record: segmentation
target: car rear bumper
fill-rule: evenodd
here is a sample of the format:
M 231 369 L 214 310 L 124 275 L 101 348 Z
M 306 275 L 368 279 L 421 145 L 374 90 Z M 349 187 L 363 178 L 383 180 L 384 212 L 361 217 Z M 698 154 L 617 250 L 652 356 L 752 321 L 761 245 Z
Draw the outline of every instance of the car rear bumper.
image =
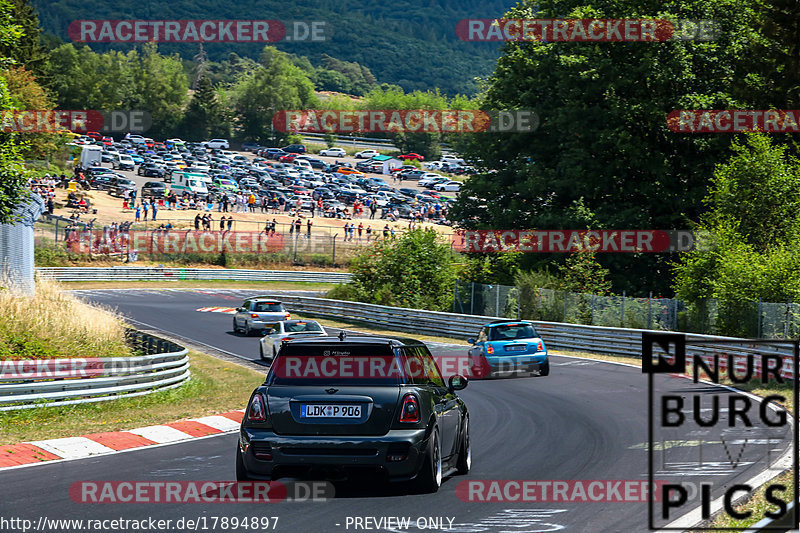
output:
M 320 474 L 332 477 L 362 473 L 383 474 L 391 481 L 403 481 L 415 478 L 422 466 L 428 443 L 427 429 L 391 430 L 383 436 L 292 436 L 278 435 L 271 430 L 241 428 L 239 440 L 239 449 L 249 475 L 254 478 L 273 479 L 284 476 L 294 476 L 308 474 Z
M 481 367 L 493 375 L 524 372 L 538 371 L 541 366 L 547 361 L 548 356 L 546 352 L 539 352 L 535 354 L 528 354 L 513 356 L 490 356 L 484 355 L 480 356 L 483 361 L 477 361 L 473 360 L 473 367 Z

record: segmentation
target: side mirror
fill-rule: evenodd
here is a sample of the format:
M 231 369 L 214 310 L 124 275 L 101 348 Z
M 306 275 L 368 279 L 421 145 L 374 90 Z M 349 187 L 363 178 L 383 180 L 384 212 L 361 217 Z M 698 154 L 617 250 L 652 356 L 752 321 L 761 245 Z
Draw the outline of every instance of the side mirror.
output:
M 244 312 L 245 310 L 245 308 L 243 307 L 240 307 L 236 308 L 236 311 L 239 312 Z
M 473 345 L 476 343 L 476 339 L 472 338 L 470 338 L 466 341 L 470 344 Z
M 460 375 L 454 375 L 449 378 L 448 387 L 451 391 L 462 390 L 467 387 L 468 382 L 467 378 Z

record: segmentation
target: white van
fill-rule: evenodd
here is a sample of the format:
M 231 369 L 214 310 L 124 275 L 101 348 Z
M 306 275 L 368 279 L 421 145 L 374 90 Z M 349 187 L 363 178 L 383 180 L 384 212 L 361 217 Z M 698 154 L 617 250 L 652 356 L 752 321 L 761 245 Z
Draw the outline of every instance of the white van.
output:
M 442 162 L 446 162 L 452 164 L 456 164 L 462 166 L 466 165 L 465 160 L 454 155 L 447 154 L 449 155 L 442 155 L 440 159 Z
M 112 167 L 115 169 L 124 170 L 128 170 L 132 171 L 135 167 L 135 163 L 131 155 L 127 154 L 119 154 L 112 157 Z
M 97 145 L 84 145 L 81 152 L 80 163 L 83 168 L 88 168 L 91 166 L 100 166 L 102 159 L 102 152 L 103 148 Z
M 208 193 L 205 180 L 205 175 L 199 173 L 183 172 L 177 172 L 173 174 L 173 181 L 171 185 L 171 191 L 176 193 L 179 197 L 186 192 L 194 194 L 195 193 L 205 197 Z

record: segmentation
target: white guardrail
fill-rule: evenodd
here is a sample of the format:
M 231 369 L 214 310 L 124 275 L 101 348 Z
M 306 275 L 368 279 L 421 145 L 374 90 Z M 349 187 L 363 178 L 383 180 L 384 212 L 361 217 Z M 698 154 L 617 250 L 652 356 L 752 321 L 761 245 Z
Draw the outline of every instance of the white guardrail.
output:
M 288 309 L 305 315 L 347 319 L 389 329 L 406 332 L 467 339 L 476 337 L 480 327 L 488 322 L 502 318 L 429 311 L 310 297 L 290 296 L 282 294 L 281 299 Z M 641 359 L 642 347 L 642 332 L 666 333 L 659 331 L 533 321 L 549 349 L 602 353 Z M 737 375 L 745 369 L 747 353 L 760 356 L 753 367 L 759 369 L 761 355 L 779 355 L 783 360 L 781 375 L 790 380 L 793 376 L 793 347 L 787 343 L 779 344 L 754 343 L 743 339 L 695 334 L 688 333 L 686 337 L 686 357 L 696 354 L 709 362 L 714 355 L 720 356 L 720 367 L 725 369 L 729 356 L 733 359 Z
M 84 281 L 143 281 L 166 280 L 211 280 L 256 281 L 309 282 L 322 283 L 347 283 L 353 275 L 345 272 L 289 271 L 233 269 L 168 268 L 115 266 L 117 267 L 40 267 L 35 270 L 41 277 L 65 282 Z
M 150 354 L 133 357 L 68 359 L 32 360 L 0 360 L 0 411 L 4 411 L 105 401 L 142 395 L 179 386 L 190 377 L 188 350 L 170 341 L 142 332 L 128 330 L 129 342 Z

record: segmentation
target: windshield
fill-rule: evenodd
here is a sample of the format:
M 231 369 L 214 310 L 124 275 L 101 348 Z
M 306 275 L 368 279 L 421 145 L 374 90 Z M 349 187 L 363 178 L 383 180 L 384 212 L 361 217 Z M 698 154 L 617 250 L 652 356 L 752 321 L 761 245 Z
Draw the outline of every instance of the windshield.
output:
M 489 340 L 494 341 L 498 341 L 535 338 L 537 335 L 533 326 L 528 324 L 504 324 L 506 325 L 495 326 L 490 329 Z
M 299 332 L 322 332 L 323 330 L 319 324 L 315 322 L 287 322 L 285 325 L 285 330 L 290 333 Z

